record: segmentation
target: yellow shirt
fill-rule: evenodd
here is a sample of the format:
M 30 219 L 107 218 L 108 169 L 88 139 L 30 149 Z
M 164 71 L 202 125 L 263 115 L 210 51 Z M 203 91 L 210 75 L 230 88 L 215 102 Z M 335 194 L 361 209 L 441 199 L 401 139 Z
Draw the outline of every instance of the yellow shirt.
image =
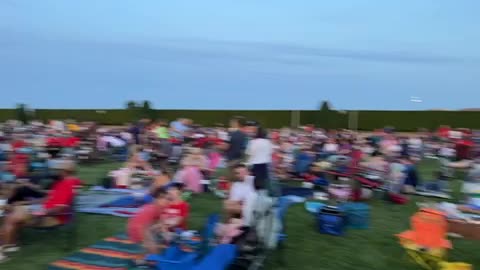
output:
M 74 131 L 79 131 L 79 129 L 80 129 L 78 125 L 74 124 L 68 124 L 67 126 L 68 130 L 72 131 L 76 132 Z

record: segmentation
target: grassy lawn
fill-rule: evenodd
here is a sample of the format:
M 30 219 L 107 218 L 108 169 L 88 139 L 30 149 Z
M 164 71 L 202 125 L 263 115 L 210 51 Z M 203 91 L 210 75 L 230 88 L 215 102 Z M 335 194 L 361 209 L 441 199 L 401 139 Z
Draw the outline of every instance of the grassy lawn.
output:
M 386 269 L 390 270 L 421 269 L 408 260 L 402 249 L 398 244 L 394 235 L 409 228 L 409 218 L 417 209 L 413 202 L 427 199 L 418 197 L 407 205 L 392 205 L 379 200 L 371 202 L 372 210 L 371 230 L 349 230 L 344 237 L 336 237 L 319 234 L 316 229 L 313 217 L 304 210 L 303 205 L 295 205 L 288 211 L 287 224 L 289 238 L 287 244 L 287 265 L 285 269 L 308 270 L 312 269 L 339 270 L 352 269 L 359 270 Z M 28 230 L 21 235 L 24 242 L 24 248 L 7 263 L 0 266 L 0 269 L 30 270 L 35 269 L 45 269 L 47 264 L 60 258 L 70 253 L 62 250 L 62 240 L 55 232 L 43 233 L 38 234 Z M 103 238 L 124 230 L 126 219 L 107 216 L 87 215 L 78 215 L 79 228 L 77 244 L 71 250 L 76 250 L 90 245 Z M 200 195 L 191 201 L 192 212 L 190 224 L 193 228 L 199 228 L 209 213 L 219 212 L 221 204 L 219 200 L 209 195 Z M 450 261 L 461 261 L 471 263 L 480 268 L 480 242 L 469 241 L 460 239 L 453 241 L 454 249 L 449 255 Z M 80 177 L 85 181 L 95 183 L 111 169 L 117 168 L 119 164 L 94 165 L 80 167 Z M 434 162 L 425 162 L 421 167 L 422 176 L 427 180 L 436 167 Z M 281 269 L 278 265 L 271 263 L 267 269 Z M 460 181 L 455 181 L 454 186 L 458 188 Z

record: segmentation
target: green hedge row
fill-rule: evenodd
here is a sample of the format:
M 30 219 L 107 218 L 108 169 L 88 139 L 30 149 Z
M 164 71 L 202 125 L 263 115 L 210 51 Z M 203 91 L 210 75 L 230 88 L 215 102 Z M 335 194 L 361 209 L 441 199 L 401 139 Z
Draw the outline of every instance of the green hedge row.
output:
M 480 112 L 468 111 L 360 111 L 358 114 L 358 126 L 364 130 L 370 130 L 387 126 L 394 126 L 397 130 L 412 131 L 417 130 L 420 128 L 425 128 L 431 130 L 435 129 L 441 125 L 448 125 L 455 128 L 480 128 Z
M 102 124 L 109 125 L 122 125 L 126 123 L 131 122 L 137 119 L 137 115 L 136 112 L 128 110 L 53 110 L 41 109 L 35 111 L 35 118 L 42 121 L 46 121 L 54 119 L 71 119 L 79 121 L 94 121 Z
M 290 126 L 293 120 L 303 125 L 308 124 L 326 128 L 348 128 L 354 126 L 361 130 L 371 130 L 388 126 L 392 126 L 401 131 L 413 131 L 421 128 L 434 129 L 441 125 L 448 125 L 453 127 L 480 128 L 480 112 L 454 111 L 358 111 L 355 118 L 354 112 L 320 111 L 301 111 L 299 119 L 292 116 L 292 111 L 234 111 L 196 110 L 153 110 L 147 114 L 150 118 L 172 120 L 182 117 L 193 119 L 195 123 L 209 126 L 218 123 L 226 124 L 234 116 L 243 116 L 249 119 L 258 121 L 267 127 L 276 128 Z M 39 109 L 35 111 L 35 118 L 44 121 L 52 119 L 73 119 L 79 121 L 93 121 L 108 125 L 121 125 L 145 117 L 145 112 L 132 110 L 53 110 Z M 0 121 L 18 118 L 17 112 L 13 109 L 0 109 Z
M 208 111 L 186 110 L 176 111 L 158 110 L 157 113 L 158 117 L 169 120 L 173 120 L 177 118 L 182 117 L 193 119 L 195 123 L 207 126 L 210 126 L 219 123 L 226 125 L 233 116 L 242 116 L 259 122 L 266 126 L 275 128 L 290 126 L 291 122 L 291 111 L 216 111 L 212 110 Z
M 16 119 L 18 118 L 17 111 L 14 109 L 0 109 L 0 122 L 4 122 L 8 120 Z

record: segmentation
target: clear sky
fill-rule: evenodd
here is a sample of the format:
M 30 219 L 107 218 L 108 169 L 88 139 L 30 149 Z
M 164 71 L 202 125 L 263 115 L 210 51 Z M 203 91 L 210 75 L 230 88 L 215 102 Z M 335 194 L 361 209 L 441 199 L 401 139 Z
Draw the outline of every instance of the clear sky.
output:
M 480 0 L 346 0 L 332 1 L 310 0 L 169 0 L 0 0 L 0 107 L 12 107 L 21 101 L 35 108 L 122 108 L 127 100 L 150 100 L 157 109 L 316 109 L 321 100 L 330 100 L 336 109 L 412 109 L 480 107 Z M 412 96 L 421 97 L 422 103 L 410 102 Z

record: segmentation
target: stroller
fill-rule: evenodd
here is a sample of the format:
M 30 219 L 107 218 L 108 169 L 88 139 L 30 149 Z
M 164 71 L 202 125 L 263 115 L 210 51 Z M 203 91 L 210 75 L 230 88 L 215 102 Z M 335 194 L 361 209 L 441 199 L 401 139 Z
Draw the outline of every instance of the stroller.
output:
M 292 201 L 286 197 L 275 198 L 268 196 L 266 191 L 258 191 L 259 195 L 255 204 L 255 210 L 253 214 L 253 221 L 249 229 L 241 240 L 237 241 L 237 257 L 230 267 L 229 270 L 252 270 L 263 269 L 268 258 L 274 250 L 278 249 L 279 253 L 279 264 L 285 265 L 283 250 L 284 251 L 285 242 L 287 237 L 285 233 L 285 215 Z

